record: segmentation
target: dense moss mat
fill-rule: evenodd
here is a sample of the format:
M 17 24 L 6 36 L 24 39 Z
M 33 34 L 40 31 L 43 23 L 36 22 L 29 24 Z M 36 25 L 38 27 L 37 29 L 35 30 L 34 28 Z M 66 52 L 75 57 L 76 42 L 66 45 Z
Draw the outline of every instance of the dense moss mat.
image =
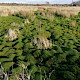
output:
M 40 12 L 36 12 L 33 16 L 29 16 L 25 17 L 21 15 L 20 16 L 18 15 L 4 17 L 0 17 L 0 60 L 1 66 L 5 69 L 3 70 L 11 74 L 12 73 L 14 74 L 11 76 L 9 76 L 10 80 L 14 80 L 16 75 L 20 76 L 20 74 L 23 70 L 23 68 L 24 67 L 20 66 L 24 64 L 26 67 L 24 73 L 27 74 L 26 71 L 29 72 L 31 72 L 31 80 L 44 80 L 45 77 L 45 80 L 80 80 L 80 15 L 77 15 L 73 17 L 69 18 L 66 17 L 61 15 L 51 14 L 52 15 L 46 14 L 45 15 L 38 13 Z M 10 42 L 8 38 L 5 38 L 5 36 L 10 28 L 13 29 L 19 29 L 19 33 L 17 38 Z M 46 40 L 51 41 L 46 43 L 45 44 L 52 42 L 50 47 L 45 48 L 44 43 L 44 42 L 40 43 L 40 38 Z M 35 38 L 37 41 L 37 43 L 35 45 L 34 42 Z M 30 23 L 25 22 L 26 19 L 30 20 L 28 22 Z M 42 44 L 42 46 L 40 49 L 37 45 L 38 43 L 40 47 Z M 44 39 L 45 38 L 47 39 Z

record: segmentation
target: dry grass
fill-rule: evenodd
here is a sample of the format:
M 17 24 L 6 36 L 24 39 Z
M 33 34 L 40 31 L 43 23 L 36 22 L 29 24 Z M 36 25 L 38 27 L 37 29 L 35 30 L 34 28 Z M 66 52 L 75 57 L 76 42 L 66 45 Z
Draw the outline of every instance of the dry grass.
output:
M 78 6 L 73 7 L 75 6 L 71 7 L 73 6 L 0 6 L 0 16 L 7 16 L 11 14 L 15 14 L 14 13 L 20 12 L 26 15 L 27 14 L 33 13 L 34 11 L 41 10 L 42 11 L 46 9 L 47 10 L 51 13 L 52 13 L 55 12 L 53 13 L 58 12 L 60 14 L 66 15 L 68 17 L 73 16 L 79 13 L 77 12 L 80 12 L 80 7 Z
M 33 42 L 34 44 L 35 45 L 36 45 L 38 49 L 47 49 L 52 47 L 52 42 L 45 37 L 41 36 L 39 38 L 35 38 Z
M 12 41 L 18 37 L 19 31 L 18 29 L 12 29 L 10 28 L 8 32 L 5 36 L 5 38 L 8 38 L 10 42 L 11 41 Z

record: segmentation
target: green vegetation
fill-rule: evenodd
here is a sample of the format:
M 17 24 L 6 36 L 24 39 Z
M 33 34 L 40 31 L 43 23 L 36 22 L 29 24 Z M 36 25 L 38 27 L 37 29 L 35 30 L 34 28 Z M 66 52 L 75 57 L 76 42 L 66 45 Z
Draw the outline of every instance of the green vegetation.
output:
M 10 16 L 4 17 L 0 17 L 0 63 L 2 72 L 4 72 L 13 75 L 8 75 L 8 79 L 11 80 L 19 80 L 20 77 L 22 79 L 20 80 L 24 80 L 23 77 L 26 80 L 80 80 L 80 13 L 74 17 L 68 18 L 62 15 L 57 14 L 49 13 L 44 12 L 44 15 L 42 12 L 38 11 L 33 14 L 35 15 L 25 16 L 17 14 Z M 0 80 L 4 80 L 2 76 L 4 75 L 3 73 Z

